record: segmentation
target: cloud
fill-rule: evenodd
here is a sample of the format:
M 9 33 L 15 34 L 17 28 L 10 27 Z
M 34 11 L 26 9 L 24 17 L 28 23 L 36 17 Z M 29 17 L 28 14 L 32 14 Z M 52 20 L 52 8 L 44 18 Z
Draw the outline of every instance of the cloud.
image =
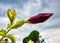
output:
M 29 1 L 27 0 L 18 0 L 20 1 L 14 0 L 15 1 L 9 0 L 0 0 L 0 3 L 6 4 L 10 5 L 9 4 L 13 5 L 11 4 L 16 4 L 21 6 L 21 5 L 25 4 L 25 2 Z
M 6 17 L 0 17 L 0 29 L 5 29 L 8 23 L 9 23 L 9 19 Z
M 52 29 L 42 30 L 41 31 L 37 29 L 40 32 L 40 34 L 42 36 L 42 38 L 44 38 L 45 39 L 45 41 L 47 43 L 49 42 L 49 43 L 54 43 L 55 42 L 55 43 L 59 43 L 60 41 L 59 40 L 60 40 L 60 31 L 59 30 L 60 30 L 60 28 L 52 28 Z M 30 33 L 31 31 L 30 32 L 27 32 L 25 31 L 25 32 L 19 31 L 19 30 L 15 30 L 11 32 L 15 32 L 16 33 L 17 32 L 17 34 L 15 34 L 15 37 L 17 38 L 17 43 L 19 39 L 19 42 L 22 42 L 23 38 L 29 35 L 28 33 Z M 16 32 L 15 31 L 16 31 Z M 21 37 L 22 36 L 22 37 Z
M 37 13 L 38 9 L 40 9 L 41 8 L 41 3 L 40 0 L 33 0 L 33 1 L 32 0 L 29 0 L 26 4 L 24 4 L 23 8 L 20 9 L 17 9 L 18 17 L 20 19 L 21 18 L 21 19 L 25 19 L 31 17 L 32 15 L 35 15 Z M 22 16 L 24 16 L 22 17 Z M 23 18 L 23 17 L 25 17 Z M 36 2 L 35 2 L 36 1 Z M 36 10 L 36 11 L 35 10 Z M 34 14 L 33 14 L 34 13 Z
M 13 9 L 15 9 L 17 13 L 17 19 L 16 18 L 15 22 L 18 20 L 25 19 L 29 18 L 30 17 L 39 13 L 45 13 L 49 12 L 50 13 L 54 13 L 54 15 L 45 22 L 44 23 L 34 24 L 25 24 L 21 27 L 19 29 L 10 31 L 11 34 L 15 35 L 17 39 L 17 43 L 20 42 L 22 43 L 23 38 L 27 36 L 31 31 L 36 30 L 40 32 L 41 32 L 42 37 L 46 40 L 46 43 L 49 43 L 47 42 L 52 43 L 56 43 L 55 41 L 56 39 L 57 43 L 58 43 L 60 42 L 59 35 L 60 37 L 59 33 L 60 35 L 59 29 L 60 31 L 59 27 L 60 29 L 60 14 L 59 10 L 60 12 L 59 0 L 54 1 L 56 0 L 44 0 L 46 1 L 42 0 L 27 0 L 29 1 L 25 0 L 27 1 L 21 0 L 23 1 L 19 0 L 20 1 L 15 0 L 14 3 L 12 0 L 8 0 L 10 1 L 8 3 L 7 0 L 1 1 L 3 0 L 0 0 L 1 4 L 0 2 L 0 28 L 6 28 L 7 24 L 9 23 L 9 19 L 7 18 L 7 14 L 6 13 L 7 9 L 15 10 Z M 17 2 L 18 2 L 18 3 L 17 4 Z M 58 29 L 57 30 L 57 28 L 58 28 Z
M 7 13 L 7 9 L 10 9 L 15 10 L 13 9 L 18 8 L 16 6 L 18 5 L 12 4 L 13 5 L 8 5 L 0 3 L 0 17 L 4 17 L 2 16 L 6 17 Z
M 41 34 L 43 38 L 44 38 L 46 43 L 49 43 L 47 42 L 52 43 L 59 43 L 60 41 L 59 42 L 60 39 L 59 35 L 60 37 L 60 30 L 59 32 L 60 28 L 58 28 L 54 29 L 56 28 L 52 29 L 54 28 L 48 30 L 42 31 L 41 30 Z
M 11 9 L 13 10 L 16 9 L 18 18 L 24 19 L 24 18 L 26 19 L 27 18 L 33 15 L 33 14 L 31 14 L 31 10 L 32 12 L 35 12 L 34 9 L 37 11 L 38 9 L 40 9 L 41 6 L 40 2 L 41 3 L 39 0 L 35 0 L 36 2 L 34 2 L 34 0 L 33 1 L 32 0 L 30 0 L 23 5 L 21 6 L 24 6 L 22 8 L 20 7 L 21 5 L 17 5 L 17 4 L 4 4 L 4 3 L 2 3 L 0 5 L 1 6 L 1 9 L 2 11 L 0 11 L 1 14 L 0 16 L 4 16 L 4 14 L 7 14 L 5 13 L 7 11 L 7 9 Z M 35 8 L 33 9 L 33 8 Z M 22 17 L 22 16 L 24 16 Z M 25 16 L 27 16 L 25 17 Z M 37 7 L 38 7 L 38 8 Z M 32 11 L 33 10 L 33 11 Z M 4 13 L 3 13 L 4 12 Z M 23 18 L 24 17 L 24 18 Z

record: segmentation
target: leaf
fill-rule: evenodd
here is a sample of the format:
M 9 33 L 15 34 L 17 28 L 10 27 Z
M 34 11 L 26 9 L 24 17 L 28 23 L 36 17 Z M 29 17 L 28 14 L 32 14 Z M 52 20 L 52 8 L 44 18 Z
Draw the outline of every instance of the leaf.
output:
M 1 30 L 0 31 L 0 36 L 5 36 L 6 32 L 7 31 L 3 29 Z
M 4 43 L 6 41 L 2 40 L 1 39 L 0 43 Z
M 14 9 L 13 13 L 9 8 L 7 11 L 7 14 L 11 23 L 12 24 L 13 24 L 16 17 L 16 11 Z
M 10 39 L 11 39 L 12 43 L 16 43 L 16 39 L 15 38 L 12 34 L 8 34 L 6 37 Z
M 6 30 L 2 29 L 0 31 L 4 33 L 6 33 Z
M 4 33 L 2 32 L 0 32 L 0 36 L 4 36 Z
M 24 20 L 20 20 L 16 22 L 11 28 L 11 29 L 20 27 L 24 24 Z

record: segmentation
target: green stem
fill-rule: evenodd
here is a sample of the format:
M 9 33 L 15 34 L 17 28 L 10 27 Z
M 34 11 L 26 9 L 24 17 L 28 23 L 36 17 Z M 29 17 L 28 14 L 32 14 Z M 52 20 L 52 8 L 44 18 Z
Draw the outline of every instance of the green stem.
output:
M 10 29 L 5 33 L 7 34 L 11 29 Z
M 10 29 L 6 32 L 5 37 L 4 35 L 1 39 L 2 41 L 3 37 L 4 39 L 7 34 L 11 29 Z

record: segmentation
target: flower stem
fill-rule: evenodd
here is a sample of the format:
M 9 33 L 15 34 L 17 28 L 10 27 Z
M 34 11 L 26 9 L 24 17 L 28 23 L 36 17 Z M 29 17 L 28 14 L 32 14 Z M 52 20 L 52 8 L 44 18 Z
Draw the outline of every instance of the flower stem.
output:
M 11 29 L 10 29 L 5 33 L 7 34 Z
M 6 32 L 5 36 L 2 37 L 0 41 L 4 40 L 2 39 L 5 38 L 7 34 L 11 29 L 10 29 Z

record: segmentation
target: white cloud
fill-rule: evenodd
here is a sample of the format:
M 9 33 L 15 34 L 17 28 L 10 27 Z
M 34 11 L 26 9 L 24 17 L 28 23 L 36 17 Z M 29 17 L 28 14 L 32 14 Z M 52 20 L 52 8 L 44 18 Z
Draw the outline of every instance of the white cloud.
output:
M 6 22 L 6 23 L 10 20 L 6 17 L 0 17 L 0 23 L 2 23 Z
M 32 25 L 32 24 L 26 24 L 22 26 L 22 27 L 16 30 L 13 30 L 9 33 L 14 34 L 16 37 L 17 38 L 17 43 L 20 43 L 21 42 L 22 43 L 22 41 L 21 40 L 23 40 L 24 37 L 26 37 L 32 30 L 38 30 L 39 32 L 41 32 L 42 37 L 45 38 L 46 41 L 46 43 L 56 43 L 56 41 L 57 41 L 57 43 L 59 43 L 60 42 L 60 37 L 59 37 L 60 36 L 60 31 L 59 31 L 60 29 L 51 29 L 52 30 L 48 29 L 46 31 L 42 28 L 48 27 L 55 25 L 60 21 L 60 19 L 52 19 L 53 18 L 53 15 L 52 18 L 47 21 L 45 23 L 41 24 Z M 57 14 L 59 9 L 58 7 L 59 7 L 59 4 L 55 2 L 53 3 L 54 2 L 50 3 L 47 1 L 48 6 L 49 5 L 49 7 L 44 9 L 41 9 L 41 1 L 40 0 L 30 0 L 27 3 L 23 5 L 23 8 L 18 8 L 18 7 L 16 7 L 17 5 L 8 5 L 7 4 L 5 5 L 5 4 L 0 4 L 0 8 L 1 10 L 0 13 L 2 14 L 3 12 L 6 12 L 7 9 L 9 8 L 13 10 L 13 9 L 16 9 L 17 12 L 17 18 L 20 18 L 15 21 L 19 20 L 19 19 L 26 19 L 26 18 L 29 18 L 31 16 L 41 12 L 45 12 L 46 13 L 46 12 L 53 12 L 54 13 L 54 18 L 57 12 Z M 5 26 L 9 23 L 9 21 L 7 17 L 0 17 L 0 23 L 1 25 L 0 25 L 0 28 L 5 28 Z M 18 39 L 21 39 L 21 40 Z M 55 40 L 57 40 L 55 41 Z M 34 2 L 35 1 L 35 2 Z M 41 9 L 41 10 L 40 9 Z M 42 30 L 41 30 L 42 29 Z M 18 41 L 19 40 L 19 41 Z
M 7 28 L 6 27 L 9 22 L 9 19 L 6 17 L 0 17 L 0 28 L 5 29 L 3 28 Z
M 21 19 L 25 19 L 33 15 L 32 13 L 31 15 L 31 12 L 35 12 L 35 9 L 36 11 L 41 8 L 41 4 L 40 0 L 36 0 L 36 4 L 34 1 L 30 0 L 28 2 L 24 4 L 23 8 L 19 9 L 15 9 L 17 10 L 18 17 L 23 18 Z M 37 13 L 35 13 L 35 14 L 36 14 Z
M 43 38 L 44 38 L 46 43 L 59 43 L 60 41 L 59 42 L 60 38 L 59 35 L 60 37 L 60 30 L 59 32 L 60 28 L 53 29 L 52 27 L 52 29 L 44 30 L 40 32 Z
M 57 1 L 59 0 L 54 1 L 56 0 L 53 1 L 53 0 L 48 1 L 50 0 L 46 0 L 46 1 L 49 6 L 50 7 L 46 8 L 40 12 L 45 12 L 43 13 L 48 12 L 57 13 L 59 9 L 59 7 L 60 7 L 58 2 Z
M 59 32 L 60 28 L 55 28 L 57 29 L 52 28 L 52 29 L 43 30 L 39 31 L 42 37 L 43 38 L 44 38 L 46 43 L 49 43 L 47 42 L 52 43 L 59 43 L 60 41 L 59 42 L 60 38 L 60 30 Z M 25 33 L 27 32 L 22 32 L 18 30 L 17 32 L 16 30 L 17 34 L 15 34 L 15 35 L 18 41 L 19 39 L 19 42 L 22 42 L 23 38 L 27 36 L 28 35 L 30 34 L 27 34 L 31 32 L 32 31 Z M 38 29 L 37 28 L 37 30 L 38 30 Z M 13 32 L 13 31 L 12 30 L 12 32 Z

